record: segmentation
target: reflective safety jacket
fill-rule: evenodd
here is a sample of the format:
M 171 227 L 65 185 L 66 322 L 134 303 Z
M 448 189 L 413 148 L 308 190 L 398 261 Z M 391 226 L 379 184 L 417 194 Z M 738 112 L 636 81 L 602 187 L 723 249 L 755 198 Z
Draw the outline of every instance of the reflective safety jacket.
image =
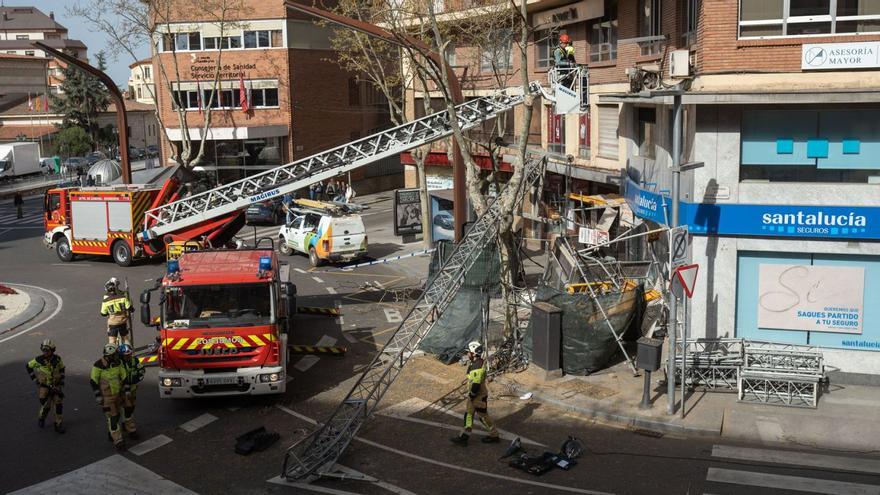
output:
M 129 388 L 126 383 L 127 373 L 125 368 L 120 361 L 111 362 L 104 357 L 94 363 L 90 375 L 90 384 L 96 396 L 102 396 L 106 397 L 119 395 L 123 391 Z
M 129 298 L 123 293 L 117 293 L 109 292 L 104 295 L 100 311 L 102 316 L 108 317 L 108 323 L 112 325 L 127 323 L 128 316 L 132 309 L 132 305 Z
M 65 366 L 59 355 L 53 354 L 47 358 L 42 355 L 36 357 L 26 364 L 26 368 L 32 380 L 35 380 L 38 384 L 50 387 L 63 387 L 65 378 Z
M 138 383 L 143 380 L 145 372 L 145 368 L 136 357 L 133 356 L 127 360 L 124 356 L 120 359 L 126 373 L 125 380 L 125 384 L 129 386 L 132 391 L 136 390 Z
M 553 51 L 554 60 L 554 64 L 556 67 L 565 68 L 573 67 L 575 64 L 575 48 L 570 45 L 566 47 L 559 46 Z
M 487 371 L 483 359 L 478 358 L 471 362 L 467 370 L 468 384 L 468 392 L 471 399 L 485 400 L 488 396 L 489 392 L 486 382 Z

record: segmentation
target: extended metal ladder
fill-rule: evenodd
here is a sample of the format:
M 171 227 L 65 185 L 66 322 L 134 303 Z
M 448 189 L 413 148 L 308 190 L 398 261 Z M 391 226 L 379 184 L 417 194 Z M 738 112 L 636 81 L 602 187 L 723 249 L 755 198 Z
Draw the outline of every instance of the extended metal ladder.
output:
M 149 210 L 145 213 L 144 228 L 138 237 L 147 241 L 244 208 L 250 204 L 285 194 L 399 153 L 450 136 L 452 130 L 447 112 L 438 112 L 405 124 L 309 157 Z M 470 129 L 523 103 L 527 95 L 498 93 L 474 99 L 456 107 L 459 124 L 462 130 Z M 529 89 L 531 94 L 542 93 L 540 83 L 532 82 Z
M 497 236 L 500 218 L 513 212 L 503 211 L 498 201 L 494 201 L 487 210 L 471 227 L 424 291 L 422 296 L 381 351 L 373 360 L 337 409 L 321 427 L 289 448 L 285 456 L 282 475 L 289 480 L 298 480 L 313 475 L 327 473 L 352 440 L 364 422 L 373 412 L 381 399 L 394 382 L 412 354 L 457 293 L 468 271 L 477 259 L 485 246 Z M 546 160 L 542 157 L 528 160 L 524 167 L 524 175 L 513 204 L 520 205 L 527 190 L 537 184 L 544 172 Z

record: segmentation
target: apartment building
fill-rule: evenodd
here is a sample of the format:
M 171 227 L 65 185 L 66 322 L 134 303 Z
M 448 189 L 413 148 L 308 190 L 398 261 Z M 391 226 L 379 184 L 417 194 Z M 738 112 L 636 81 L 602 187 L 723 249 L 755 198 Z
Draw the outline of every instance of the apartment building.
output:
M 661 43 L 677 42 L 668 52 L 662 47 L 658 66 L 635 72 L 633 87 L 616 93 L 612 89 L 598 94 L 599 120 L 606 105 L 619 113 L 619 158 L 628 165 L 627 196 L 637 214 L 652 224 L 666 224 L 663 203 L 669 204 L 673 92 L 678 89 L 683 107 L 683 161 L 705 164 L 682 175 L 681 223 L 688 225 L 691 235 L 690 259 L 701 266 L 696 291 L 689 308 L 692 337 L 737 337 L 822 347 L 826 362 L 849 380 L 876 381 L 880 371 L 880 155 L 876 152 L 880 142 L 880 29 L 876 21 L 880 6 L 865 0 L 810 1 L 790 0 L 708 0 L 684 2 L 657 1 L 654 11 L 659 12 Z M 621 15 L 619 49 L 632 32 Z M 636 43 L 643 51 L 647 42 Z
M 135 62 L 129 66 L 131 71 L 128 81 L 128 97 L 140 103 L 151 105 L 155 105 L 155 93 L 156 89 L 154 80 L 152 59 L 146 59 Z
M 53 93 L 57 93 L 62 79 L 61 69 L 57 61 L 44 52 L 32 46 L 32 41 L 39 41 L 52 48 L 64 51 L 82 60 L 87 60 L 87 46 L 80 41 L 68 38 L 68 29 L 56 21 L 53 11 L 47 15 L 37 8 L 28 6 L 0 6 L 0 53 L 12 55 L 18 55 L 42 58 L 49 58 L 48 75 L 48 90 Z M 40 92 L 45 91 L 45 86 L 34 89 Z
M 206 153 L 209 165 L 204 168 L 214 171 L 219 182 L 228 182 L 348 142 L 388 124 L 387 108 L 382 100 L 363 97 L 354 75 L 341 70 L 333 60 L 337 58 L 329 43 L 330 30 L 316 25 L 309 19 L 288 11 L 281 0 L 262 1 L 252 0 L 227 23 L 203 20 L 196 12 L 182 13 L 171 22 L 159 25 L 159 52 L 153 55 L 152 70 L 158 105 L 167 134 L 172 142 L 181 140 L 182 133 L 167 82 L 161 72 L 163 65 L 185 110 L 191 139 L 199 139 L 203 128 L 215 67 L 221 65 L 218 93 L 214 99 Z M 401 165 L 376 167 L 351 173 L 354 181 L 382 175 L 397 175 L 402 182 Z M 249 95 L 249 113 L 241 108 L 240 88 L 242 84 Z M 165 142 L 163 157 L 171 157 L 169 143 Z M 173 58 L 178 60 L 179 80 L 175 75 Z

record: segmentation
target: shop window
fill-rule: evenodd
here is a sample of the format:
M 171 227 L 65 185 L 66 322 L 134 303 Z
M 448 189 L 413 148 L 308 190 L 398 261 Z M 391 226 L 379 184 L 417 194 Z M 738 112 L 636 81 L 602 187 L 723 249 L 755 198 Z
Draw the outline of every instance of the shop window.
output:
M 760 37 L 801 36 L 860 33 L 880 31 L 880 0 L 741 0 L 739 24 L 739 34 L 740 38 Z
M 619 113 L 617 105 L 597 105 L 599 138 L 598 149 L 598 155 L 604 158 L 615 159 L 619 159 L 619 144 L 618 135 Z
M 552 106 L 547 106 L 547 113 L 548 136 L 547 140 L 548 144 L 547 148 L 550 153 L 565 154 L 565 115 L 556 115 Z
M 858 183 L 880 183 L 880 110 L 875 109 L 855 110 L 750 110 L 743 112 L 741 136 L 741 156 L 740 181 Z
M 513 52 L 512 49 L 512 32 L 509 30 L 503 30 L 497 37 L 496 42 L 487 47 L 482 51 L 480 59 L 480 71 L 489 73 L 499 71 L 506 71 L 512 67 Z
M 658 55 L 660 52 L 662 40 L 650 39 L 661 36 L 661 22 L 662 18 L 661 13 L 661 0 L 638 0 L 638 9 L 637 13 L 639 21 L 638 28 L 639 38 L 649 38 L 649 40 L 639 43 L 641 56 L 647 56 Z
M 579 114 L 579 128 L 578 132 L 579 158 L 590 159 L 590 117 L 589 113 Z
M 617 7 L 617 0 L 605 0 L 604 5 L 604 14 L 602 18 L 589 24 L 588 30 L 590 45 L 590 62 L 603 62 L 616 60 L 617 54 L 618 30 Z
M 652 160 L 656 158 L 656 109 L 648 107 L 636 107 L 637 117 L 637 156 Z

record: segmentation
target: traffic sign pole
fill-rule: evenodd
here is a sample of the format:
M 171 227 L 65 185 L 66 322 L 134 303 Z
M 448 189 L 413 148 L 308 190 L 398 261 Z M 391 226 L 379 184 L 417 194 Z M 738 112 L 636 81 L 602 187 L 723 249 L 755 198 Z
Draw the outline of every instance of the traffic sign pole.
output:
M 682 133 L 682 117 L 681 94 L 675 94 L 673 98 L 673 128 L 672 151 L 672 171 L 673 175 L 672 188 L 672 206 L 670 227 L 677 227 L 679 222 L 681 159 Z M 675 399 L 675 346 L 677 339 L 677 299 L 674 294 L 669 301 L 669 308 L 668 339 L 669 347 L 667 369 L 667 393 L 668 397 L 667 414 L 674 415 Z M 673 267 L 669 267 L 670 275 Z M 673 246 L 668 246 L 671 251 Z

